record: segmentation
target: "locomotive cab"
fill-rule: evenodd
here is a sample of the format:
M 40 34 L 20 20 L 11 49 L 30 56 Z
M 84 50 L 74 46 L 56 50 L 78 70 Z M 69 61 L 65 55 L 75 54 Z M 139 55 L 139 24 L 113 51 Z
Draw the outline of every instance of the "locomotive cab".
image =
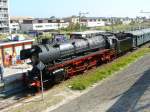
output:
M 133 40 L 132 35 L 128 33 L 120 32 L 121 33 L 117 33 L 115 34 L 117 43 L 116 47 L 118 55 L 119 54 L 121 54 L 133 49 Z

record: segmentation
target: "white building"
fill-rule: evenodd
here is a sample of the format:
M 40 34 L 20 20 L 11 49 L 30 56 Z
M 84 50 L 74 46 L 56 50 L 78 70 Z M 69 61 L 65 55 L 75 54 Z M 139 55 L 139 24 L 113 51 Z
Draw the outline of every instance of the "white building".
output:
M 10 32 L 13 33 L 20 32 L 21 30 L 21 25 L 23 22 L 23 20 L 29 19 L 33 19 L 33 17 L 25 16 L 11 16 L 10 19 L 10 26 L 9 24 L 10 28 Z
M 10 23 L 9 28 L 10 26 L 10 32 L 16 32 L 20 30 L 20 26 L 19 23 Z
M 36 31 L 46 31 L 53 30 L 57 30 L 61 28 L 65 28 L 69 26 L 69 23 L 68 22 L 64 22 L 60 20 L 56 20 L 46 19 L 29 19 L 27 20 L 23 20 L 23 23 L 21 25 L 21 29 L 23 32 Z
M 79 17 L 75 16 L 73 16 L 69 17 L 63 18 L 64 22 L 67 22 L 76 24 L 80 22 L 80 21 Z
M 121 19 L 122 24 L 127 25 L 131 23 L 132 21 L 132 19 L 130 18 L 125 18 Z
M 8 6 L 8 0 L 0 0 L 0 33 L 5 33 L 9 32 L 9 19 Z
M 85 26 L 91 28 L 94 27 L 105 26 L 105 24 L 106 22 L 102 20 L 104 19 L 97 17 L 88 17 L 86 18 L 82 18 L 81 22 L 82 24 L 83 25 L 87 25 Z

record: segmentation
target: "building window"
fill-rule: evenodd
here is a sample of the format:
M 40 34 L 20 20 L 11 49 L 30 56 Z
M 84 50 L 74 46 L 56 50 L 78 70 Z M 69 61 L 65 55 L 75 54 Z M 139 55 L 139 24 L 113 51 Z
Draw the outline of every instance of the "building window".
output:
M 52 27 L 52 25 L 47 25 L 44 27 Z
M 48 23 L 52 23 L 52 20 L 48 20 Z
M 38 20 L 38 23 L 43 23 L 43 20 Z
M 31 20 L 23 20 L 23 23 L 26 24 L 32 24 L 33 21 Z
M 37 25 L 36 28 L 42 28 L 44 26 L 40 25 Z

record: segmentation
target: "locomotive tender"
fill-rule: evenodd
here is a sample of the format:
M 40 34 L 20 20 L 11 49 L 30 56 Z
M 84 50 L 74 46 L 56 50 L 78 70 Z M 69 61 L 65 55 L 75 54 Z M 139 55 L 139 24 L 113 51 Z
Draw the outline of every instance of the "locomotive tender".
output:
M 63 80 L 70 77 L 83 72 L 91 68 L 106 62 L 113 60 L 118 55 L 126 52 L 147 42 L 150 40 L 150 29 L 144 29 L 142 30 L 134 31 L 126 33 L 120 32 L 122 33 L 116 33 L 97 31 L 75 32 L 71 34 L 70 35 L 70 39 L 64 42 L 59 42 L 51 44 L 43 44 L 33 45 L 31 49 L 26 49 L 21 51 L 20 55 L 22 60 L 28 59 L 32 59 L 31 60 L 33 67 L 33 68 L 24 79 L 25 79 L 26 84 L 31 87 L 38 87 L 38 89 L 41 85 L 40 78 L 40 68 L 42 71 L 43 76 L 43 80 L 44 84 L 51 84 L 58 83 Z

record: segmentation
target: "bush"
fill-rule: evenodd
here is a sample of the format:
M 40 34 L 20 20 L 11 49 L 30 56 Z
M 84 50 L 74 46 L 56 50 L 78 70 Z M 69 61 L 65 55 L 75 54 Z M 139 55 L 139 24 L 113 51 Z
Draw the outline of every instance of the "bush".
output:
M 6 36 L 7 35 L 1 34 L 0 35 L 0 40 L 4 40 Z
M 73 24 L 75 23 L 70 23 L 68 27 L 66 28 L 60 29 L 68 32 L 76 31 L 80 31 L 80 24 L 79 23 Z M 82 25 L 81 27 L 81 31 L 84 31 L 88 29 L 85 25 Z

